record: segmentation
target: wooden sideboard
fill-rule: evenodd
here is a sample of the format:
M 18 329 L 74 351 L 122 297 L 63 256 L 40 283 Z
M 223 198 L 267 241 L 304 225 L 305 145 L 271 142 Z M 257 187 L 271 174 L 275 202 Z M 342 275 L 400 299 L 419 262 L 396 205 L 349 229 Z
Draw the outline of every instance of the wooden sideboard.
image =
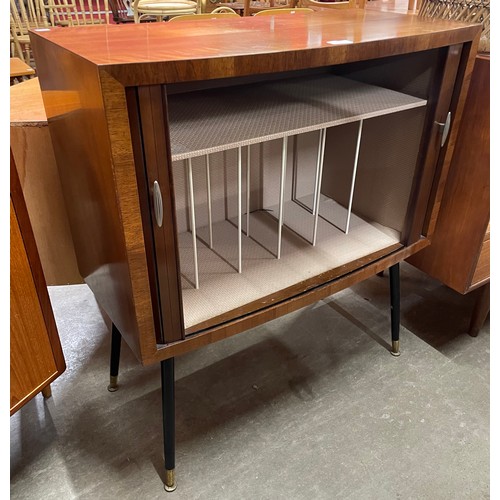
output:
M 399 355 L 399 262 L 429 245 L 451 158 L 479 38 L 480 26 L 353 9 L 282 18 L 267 16 L 175 23 L 158 23 L 31 32 L 31 38 L 80 272 L 113 323 L 109 390 L 116 390 L 121 337 L 144 365 L 161 362 L 166 489 L 175 489 L 174 357 L 238 333 L 308 305 L 388 268 L 391 274 L 392 354 Z
M 476 336 L 489 311 L 490 248 L 490 55 L 477 55 L 468 94 L 446 185 L 444 190 L 431 246 L 409 258 L 408 262 L 461 294 L 466 294 L 479 288 L 476 306 L 472 315 L 469 332 L 472 336 Z
M 13 157 L 11 156 L 11 192 L 10 215 L 10 382 L 10 413 L 13 414 L 40 392 L 47 398 L 51 393 L 50 383 L 63 373 L 66 367 L 45 281 L 36 245 Z
M 48 286 L 83 283 L 78 268 L 68 220 L 64 206 L 64 201 L 55 158 L 50 136 L 38 78 L 36 77 L 10 87 L 10 146 L 16 165 L 46 282 Z
M 34 69 L 19 58 L 17 57 L 10 57 L 10 81 L 11 85 L 21 82 L 26 78 L 31 78 L 35 73 Z

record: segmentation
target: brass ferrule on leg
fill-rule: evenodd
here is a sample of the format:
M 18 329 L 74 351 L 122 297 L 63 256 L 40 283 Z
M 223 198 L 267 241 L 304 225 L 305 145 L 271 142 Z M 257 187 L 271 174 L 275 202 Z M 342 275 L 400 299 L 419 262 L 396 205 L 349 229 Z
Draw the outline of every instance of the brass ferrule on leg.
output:
M 392 341 L 392 349 L 391 354 L 394 356 L 400 356 L 399 343 L 400 343 L 398 339 L 397 341 Z
M 175 475 L 175 469 L 167 469 L 166 472 L 166 479 L 164 487 L 165 490 L 169 492 L 174 491 L 176 488 Z
M 114 392 L 118 390 L 118 376 L 110 376 L 110 383 L 107 388 L 109 392 Z

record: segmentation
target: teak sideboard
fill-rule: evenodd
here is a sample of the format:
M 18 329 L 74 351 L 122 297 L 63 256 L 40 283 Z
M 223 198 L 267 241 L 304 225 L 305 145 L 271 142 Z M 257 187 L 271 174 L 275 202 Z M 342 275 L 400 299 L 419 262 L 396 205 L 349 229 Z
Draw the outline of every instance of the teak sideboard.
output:
M 441 205 L 431 245 L 422 251 L 410 257 L 408 262 L 457 292 L 465 295 L 476 290 L 475 304 L 471 317 L 468 333 L 472 336 L 477 336 L 489 312 L 490 304 L 490 110 L 490 54 L 478 54 L 476 59 L 466 102 L 446 185 L 441 200 Z
M 110 390 L 116 390 L 121 337 L 144 365 L 161 362 L 166 489 L 175 489 L 174 357 L 243 331 L 310 304 L 389 268 L 391 288 L 392 354 L 399 355 L 399 262 L 429 245 L 481 30 L 479 26 L 356 9 L 299 16 L 268 16 L 187 22 L 40 30 L 30 34 L 81 275 L 112 322 Z
M 51 395 L 51 383 L 65 371 L 66 367 L 64 358 L 37 246 L 31 224 L 14 158 L 11 150 L 10 165 L 10 338 L 10 415 L 15 413 L 40 392 L 47 398 Z

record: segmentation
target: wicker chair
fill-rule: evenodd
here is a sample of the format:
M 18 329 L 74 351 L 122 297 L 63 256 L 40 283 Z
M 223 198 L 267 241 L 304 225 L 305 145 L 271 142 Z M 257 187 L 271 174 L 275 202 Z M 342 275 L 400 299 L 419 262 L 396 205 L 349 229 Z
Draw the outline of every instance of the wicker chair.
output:
M 223 6 L 216 7 L 212 12 L 212 14 L 225 14 L 223 13 L 235 14 L 239 16 L 239 14 L 233 9 L 231 7 L 222 5 Z
M 315 10 L 308 8 L 277 8 L 275 9 L 264 10 L 254 13 L 255 16 L 283 15 L 306 14 L 313 13 Z
M 174 16 L 200 13 L 200 7 L 198 1 L 188 0 L 134 0 L 133 5 L 134 19 L 137 24 L 147 17 L 156 17 L 157 21 L 168 20 Z
M 479 52 L 490 53 L 490 0 L 423 0 L 422 5 L 417 7 L 419 16 L 424 17 L 453 20 L 474 23 L 481 23 L 483 26 L 479 47 Z
M 109 6 L 111 10 L 112 18 L 114 23 L 118 24 L 129 23 L 133 23 L 134 19 L 133 12 L 129 1 L 119 0 L 109 0 Z
M 202 12 L 212 12 L 217 9 L 227 7 L 229 8 L 241 16 L 244 10 L 244 0 L 201 0 L 202 6 Z
M 110 15 L 108 0 L 40 0 L 40 5 L 45 12 L 52 26 L 77 26 L 109 23 L 109 13 Z
M 297 0 L 244 0 L 244 16 L 252 15 L 262 11 L 274 9 L 291 9 L 296 8 Z
M 240 17 L 236 12 L 227 7 L 221 7 L 219 8 L 224 10 L 219 10 L 217 9 L 210 13 L 209 13 L 182 15 L 172 17 L 168 22 L 189 21 L 196 20 L 225 18 Z
M 360 8 L 364 8 L 367 0 L 349 0 L 329 1 L 307 0 L 299 0 L 298 5 L 304 8 L 312 8 L 313 10 L 332 9 L 341 9 L 354 8 L 358 7 Z
M 33 59 L 31 54 L 30 41 L 28 33 L 28 29 L 45 28 L 49 26 L 47 19 L 43 10 L 40 5 L 39 0 L 27 0 L 18 2 L 15 0 L 10 0 L 10 32 L 11 56 L 18 57 L 26 63 L 31 64 Z

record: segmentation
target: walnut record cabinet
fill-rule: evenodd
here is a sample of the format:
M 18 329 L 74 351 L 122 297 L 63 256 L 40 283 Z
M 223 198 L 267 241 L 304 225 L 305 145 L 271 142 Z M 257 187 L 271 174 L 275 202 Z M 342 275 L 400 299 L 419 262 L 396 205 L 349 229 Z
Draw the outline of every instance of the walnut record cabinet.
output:
M 389 268 L 391 285 L 392 353 L 399 355 L 399 262 L 429 245 L 480 34 L 480 26 L 353 9 L 302 16 L 233 18 L 181 23 L 162 23 L 32 31 L 31 39 L 81 274 L 112 321 L 110 390 L 116 390 L 121 338 L 125 340 L 142 364 L 161 363 L 166 489 L 175 489 L 174 357 L 243 331 L 310 304 Z

